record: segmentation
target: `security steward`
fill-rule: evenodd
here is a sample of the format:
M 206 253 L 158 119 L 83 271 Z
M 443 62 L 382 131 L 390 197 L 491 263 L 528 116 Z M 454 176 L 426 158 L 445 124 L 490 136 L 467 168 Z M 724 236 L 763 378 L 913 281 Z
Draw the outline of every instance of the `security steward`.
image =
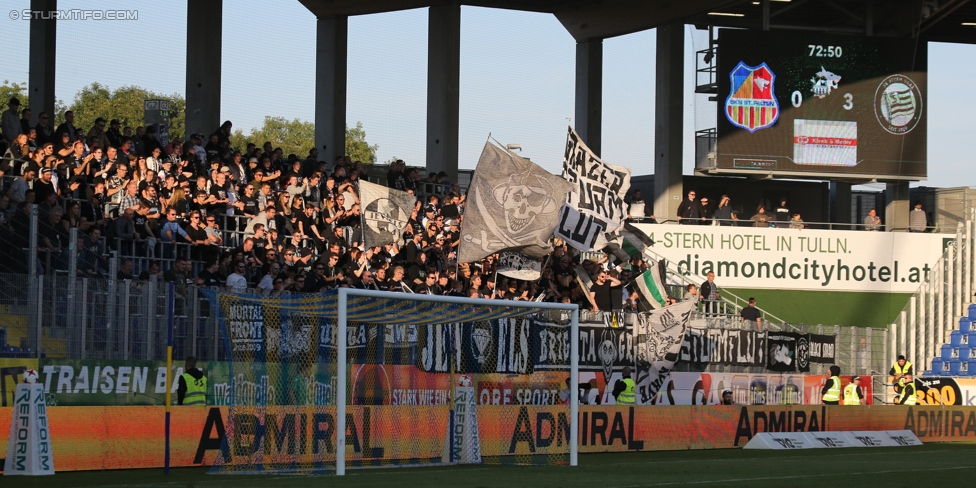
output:
M 893 376 L 893 383 L 898 383 L 899 380 L 906 375 L 913 375 L 913 365 L 911 362 L 907 361 L 905 355 L 899 355 L 896 361 L 892 366 L 888 375 Z
M 841 381 L 839 377 L 841 371 L 839 366 L 833 365 L 829 368 L 830 376 L 821 391 L 823 404 L 828 405 L 839 405 L 842 387 L 841 386 Z
M 207 380 L 202 371 L 196 368 L 196 358 L 192 356 L 188 356 L 185 362 L 184 372 L 179 378 L 178 382 L 177 399 L 178 405 L 206 405 Z
M 635 405 L 635 400 L 636 384 L 631 375 L 632 373 L 630 367 L 625 367 L 623 370 L 623 379 L 616 382 L 614 386 L 613 394 L 616 400 L 616 404 L 621 405 Z
M 860 387 L 861 378 L 858 376 L 854 376 L 851 383 L 850 383 L 844 388 L 843 395 L 843 399 L 844 405 L 861 405 L 864 397 L 863 393 Z
M 899 379 L 896 385 L 896 404 L 912 406 L 917 405 L 917 398 L 915 385 L 911 375 L 906 375 Z

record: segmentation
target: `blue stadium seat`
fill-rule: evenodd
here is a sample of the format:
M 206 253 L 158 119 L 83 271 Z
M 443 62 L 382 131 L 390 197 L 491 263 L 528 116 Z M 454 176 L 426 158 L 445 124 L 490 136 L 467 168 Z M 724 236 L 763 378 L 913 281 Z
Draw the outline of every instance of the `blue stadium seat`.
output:
M 958 359 L 962 361 L 967 361 L 970 357 L 971 352 L 971 348 L 966 345 L 961 345 L 954 349 L 956 349 L 953 356 L 954 359 Z
M 960 375 L 961 371 L 962 361 L 958 359 L 952 359 L 947 362 L 949 369 L 949 375 L 956 376 Z
M 950 334 L 950 345 L 956 347 L 961 346 L 962 333 L 957 330 L 953 330 Z
M 976 359 L 968 359 L 970 360 L 966 361 L 967 371 L 969 376 L 976 376 Z
M 932 358 L 931 370 L 926 374 L 938 375 L 942 374 L 942 372 L 945 362 L 940 358 Z
M 968 308 L 968 318 L 972 321 L 976 321 L 976 304 L 971 304 Z
M 972 329 L 972 320 L 967 317 L 963 317 L 959 319 L 959 331 L 965 334 L 969 333 Z
M 950 344 L 945 344 L 941 346 L 941 360 L 946 361 L 952 359 L 953 348 Z

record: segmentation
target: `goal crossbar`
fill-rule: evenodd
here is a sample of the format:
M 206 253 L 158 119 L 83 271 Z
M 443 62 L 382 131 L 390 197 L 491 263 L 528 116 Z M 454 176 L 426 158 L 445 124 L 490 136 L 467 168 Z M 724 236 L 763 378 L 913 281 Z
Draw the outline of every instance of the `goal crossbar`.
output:
M 578 461 L 578 420 L 579 398 L 579 388 L 578 365 L 579 331 L 579 310 L 577 304 L 517 301 L 501 301 L 497 300 L 401 293 L 347 288 L 340 288 L 338 292 L 337 313 L 337 332 L 336 345 L 337 349 L 336 420 L 336 475 L 345 475 L 346 412 L 347 368 L 347 329 L 348 315 L 347 304 L 350 297 L 376 298 L 397 301 L 434 302 L 498 309 L 502 307 L 541 310 L 560 310 L 570 312 L 571 316 L 570 329 L 570 430 L 569 434 L 570 466 L 576 466 Z

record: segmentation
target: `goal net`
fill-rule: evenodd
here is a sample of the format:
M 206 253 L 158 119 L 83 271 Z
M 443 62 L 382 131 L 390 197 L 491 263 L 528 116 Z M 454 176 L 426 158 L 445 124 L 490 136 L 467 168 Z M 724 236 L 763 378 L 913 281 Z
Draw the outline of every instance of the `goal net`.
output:
M 333 292 L 273 298 L 208 291 L 215 308 L 227 351 L 227 375 L 230 379 L 225 440 L 210 473 L 344 473 L 346 467 L 393 466 L 462 463 L 544 465 L 575 464 L 577 428 L 577 378 L 578 313 L 575 305 L 476 299 L 341 289 Z

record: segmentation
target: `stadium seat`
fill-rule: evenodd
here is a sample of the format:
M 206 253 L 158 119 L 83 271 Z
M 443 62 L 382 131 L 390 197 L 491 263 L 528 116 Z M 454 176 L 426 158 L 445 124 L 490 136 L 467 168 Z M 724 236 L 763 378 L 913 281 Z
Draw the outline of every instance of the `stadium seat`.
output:
M 945 363 L 944 363 L 943 359 L 939 358 L 932 358 L 931 370 L 925 374 L 941 375 Z
M 968 308 L 968 318 L 972 321 L 976 321 L 976 304 L 970 304 Z
M 962 361 L 958 359 L 952 359 L 947 362 L 949 369 L 949 375 L 956 376 L 960 375 L 962 363 Z
M 967 334 L 966 335 L 968 340 L 967 343 L 971 349 L 976 349 L 976 331 L 971 331 Z
M 965 334 L 969 333 L 972 329 L 972 320 L 967 317 L 963 317 L 959 319 L 959 331 Z
M 953 330 L 950 334 L 950 346 L 957 347 L 961 345 L 962 333 L 957 330 Z
M 952 346 L 948 344 L 941 345 L 941 360 L 946 361 L 952 359 L 952 354 L 953 350 Z M 934 365 L 933 368 L 934 370 Z
M 971 359 L 967 361 L 966 360 L 967 371 L 969 376 L 976 376 L 976 359 Z
M 965 361 L 969 360 L 971 348 L 965 345 L 961 345 L 956 347 L 953 355 L 953 359 L 957 359 L 961 361 Z

